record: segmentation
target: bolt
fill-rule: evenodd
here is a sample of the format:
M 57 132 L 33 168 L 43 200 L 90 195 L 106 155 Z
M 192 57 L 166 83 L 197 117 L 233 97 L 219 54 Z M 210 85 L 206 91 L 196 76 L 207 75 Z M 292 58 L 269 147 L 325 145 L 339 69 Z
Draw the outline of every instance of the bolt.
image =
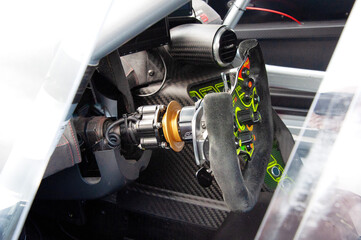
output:
M 154 76 L 155 72 L 153 70 L 149 70 L 148 72 L 149 76 Z
M 232 0 L 227 2 L 227 6 L 228 8 L 232 7 L 232 6 L 234 3 L 234 1 Z
M 166 110 L 166 106 L 165 105 L 161 105 L 160 104 L 159 109 L 163 111 Z
M 160 143 L 161 148 L 162 148 L 166 149 L 168 146 L 167 142 L 161 142 L 161 145 Z
M 161 122 L 157 122 L 155 126 L 156 126 L 157 130 L 158 129 L 162 128 L 162 123 Z
M 141 107 L 138 107 L 137 110 L 138 113 L 142 113 L 143 109 L 142 105 Z
M 249 94 L 245 94 L 244 97 L 245 101 L 247 101 L 247 102 L 251 100 L 251 98 Z
M 205 122 L 202 122 L 201 125 L 202 128 L 205 129 L 206 129 L 206 125 Z

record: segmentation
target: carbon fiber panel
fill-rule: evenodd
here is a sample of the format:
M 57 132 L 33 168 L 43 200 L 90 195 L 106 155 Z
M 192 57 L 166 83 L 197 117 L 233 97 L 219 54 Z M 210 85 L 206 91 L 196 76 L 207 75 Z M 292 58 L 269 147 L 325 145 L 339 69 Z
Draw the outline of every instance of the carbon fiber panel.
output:
M 181 152 L 176 153 L 171 150 L 158 150 L 154 151 L 152 158 L 148 167 L 141 175 L 138 181 L 143 184 L 179 192 L 209 198 L 220 200 L 222 199 L 222 192 L 214 180 L 211 187 L 205 189 L 199 185 L 195 177 L 195 172 L 199 169 L 195 163 L 192 145 L 187 143 Z M 177 101 L 183 106 L 195 105 L 193 101 L 188 94 L 188 88 L 193 84 L 198 84 L 203 82 L 220 78 L 220 72 L 225 70 L 220 68 L 200 66 L 183 65 L 179 65 L 174 68 L 176 71 L 171 72 L 167 81 L 163 89 L 159 93 L 154 96 L 134 99 L 136 106 L 156 104 L 167 104 L 173 100 Z M 148 87 L 140 89 L 139 93 L 144 94 L 154 92 L 159 86 L 159 84 L 154 84 Z
M 161 218 L 180 222 L 214 230 L 219 228 L 228 214 L 229 210 L 223 201 L 215 200 L 207 198 L 186 194 L 176 192 L 148 186 L 140 184 L 133 184 L 128 187 L 126 191 L 118 194 L 116 202 L 120 207 L 131 211 L 145 214 Z

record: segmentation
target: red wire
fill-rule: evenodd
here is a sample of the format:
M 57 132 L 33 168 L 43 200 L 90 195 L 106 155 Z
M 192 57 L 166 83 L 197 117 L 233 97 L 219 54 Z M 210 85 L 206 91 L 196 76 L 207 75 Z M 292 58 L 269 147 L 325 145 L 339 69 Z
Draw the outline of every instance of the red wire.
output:
M 302 25 L 300 21 L 299 21 L 295 18 L 285 13 L 278 11 L 264 8 L 252 7 L 246 7 L 247 10 L 252 10 L 261 11 L 273 13 L 281 15 L 289 18 L 296 22 L 300 25 Z

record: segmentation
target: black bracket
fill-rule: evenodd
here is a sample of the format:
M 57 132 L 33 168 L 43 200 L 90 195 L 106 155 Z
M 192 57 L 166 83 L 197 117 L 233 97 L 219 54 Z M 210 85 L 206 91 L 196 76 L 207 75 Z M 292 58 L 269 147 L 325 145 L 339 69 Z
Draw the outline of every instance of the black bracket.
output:
M 101 177 L 99 178 L 83 178 L 77 165 L 70 168 L 66 169 L 43 180 L 39 188 L 37 197 L 45 199 L 92 199 L 99 198 L 116 191 L 138 178 L 140 171 L 144 170 L 147 166 L 151 157 L 152 151 L 145 151 L 139 160 L 127 160 L 120 154 L 120 150 L 117 148 L 94 152 L 95 157 L 97 162 Z

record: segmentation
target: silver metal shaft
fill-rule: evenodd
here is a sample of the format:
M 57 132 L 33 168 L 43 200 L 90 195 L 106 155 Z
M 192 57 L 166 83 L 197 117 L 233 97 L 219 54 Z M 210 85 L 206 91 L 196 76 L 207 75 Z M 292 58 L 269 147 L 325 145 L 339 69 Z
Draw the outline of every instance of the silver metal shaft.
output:
M 226 15 L 224 19 L 223 24 L 231 29 L 234 29 L 235 25 L 236 26 L 240 19 L 246 9 L 247 5 L 249 4 L 250 0 L 235 0 L 233 4 Z

